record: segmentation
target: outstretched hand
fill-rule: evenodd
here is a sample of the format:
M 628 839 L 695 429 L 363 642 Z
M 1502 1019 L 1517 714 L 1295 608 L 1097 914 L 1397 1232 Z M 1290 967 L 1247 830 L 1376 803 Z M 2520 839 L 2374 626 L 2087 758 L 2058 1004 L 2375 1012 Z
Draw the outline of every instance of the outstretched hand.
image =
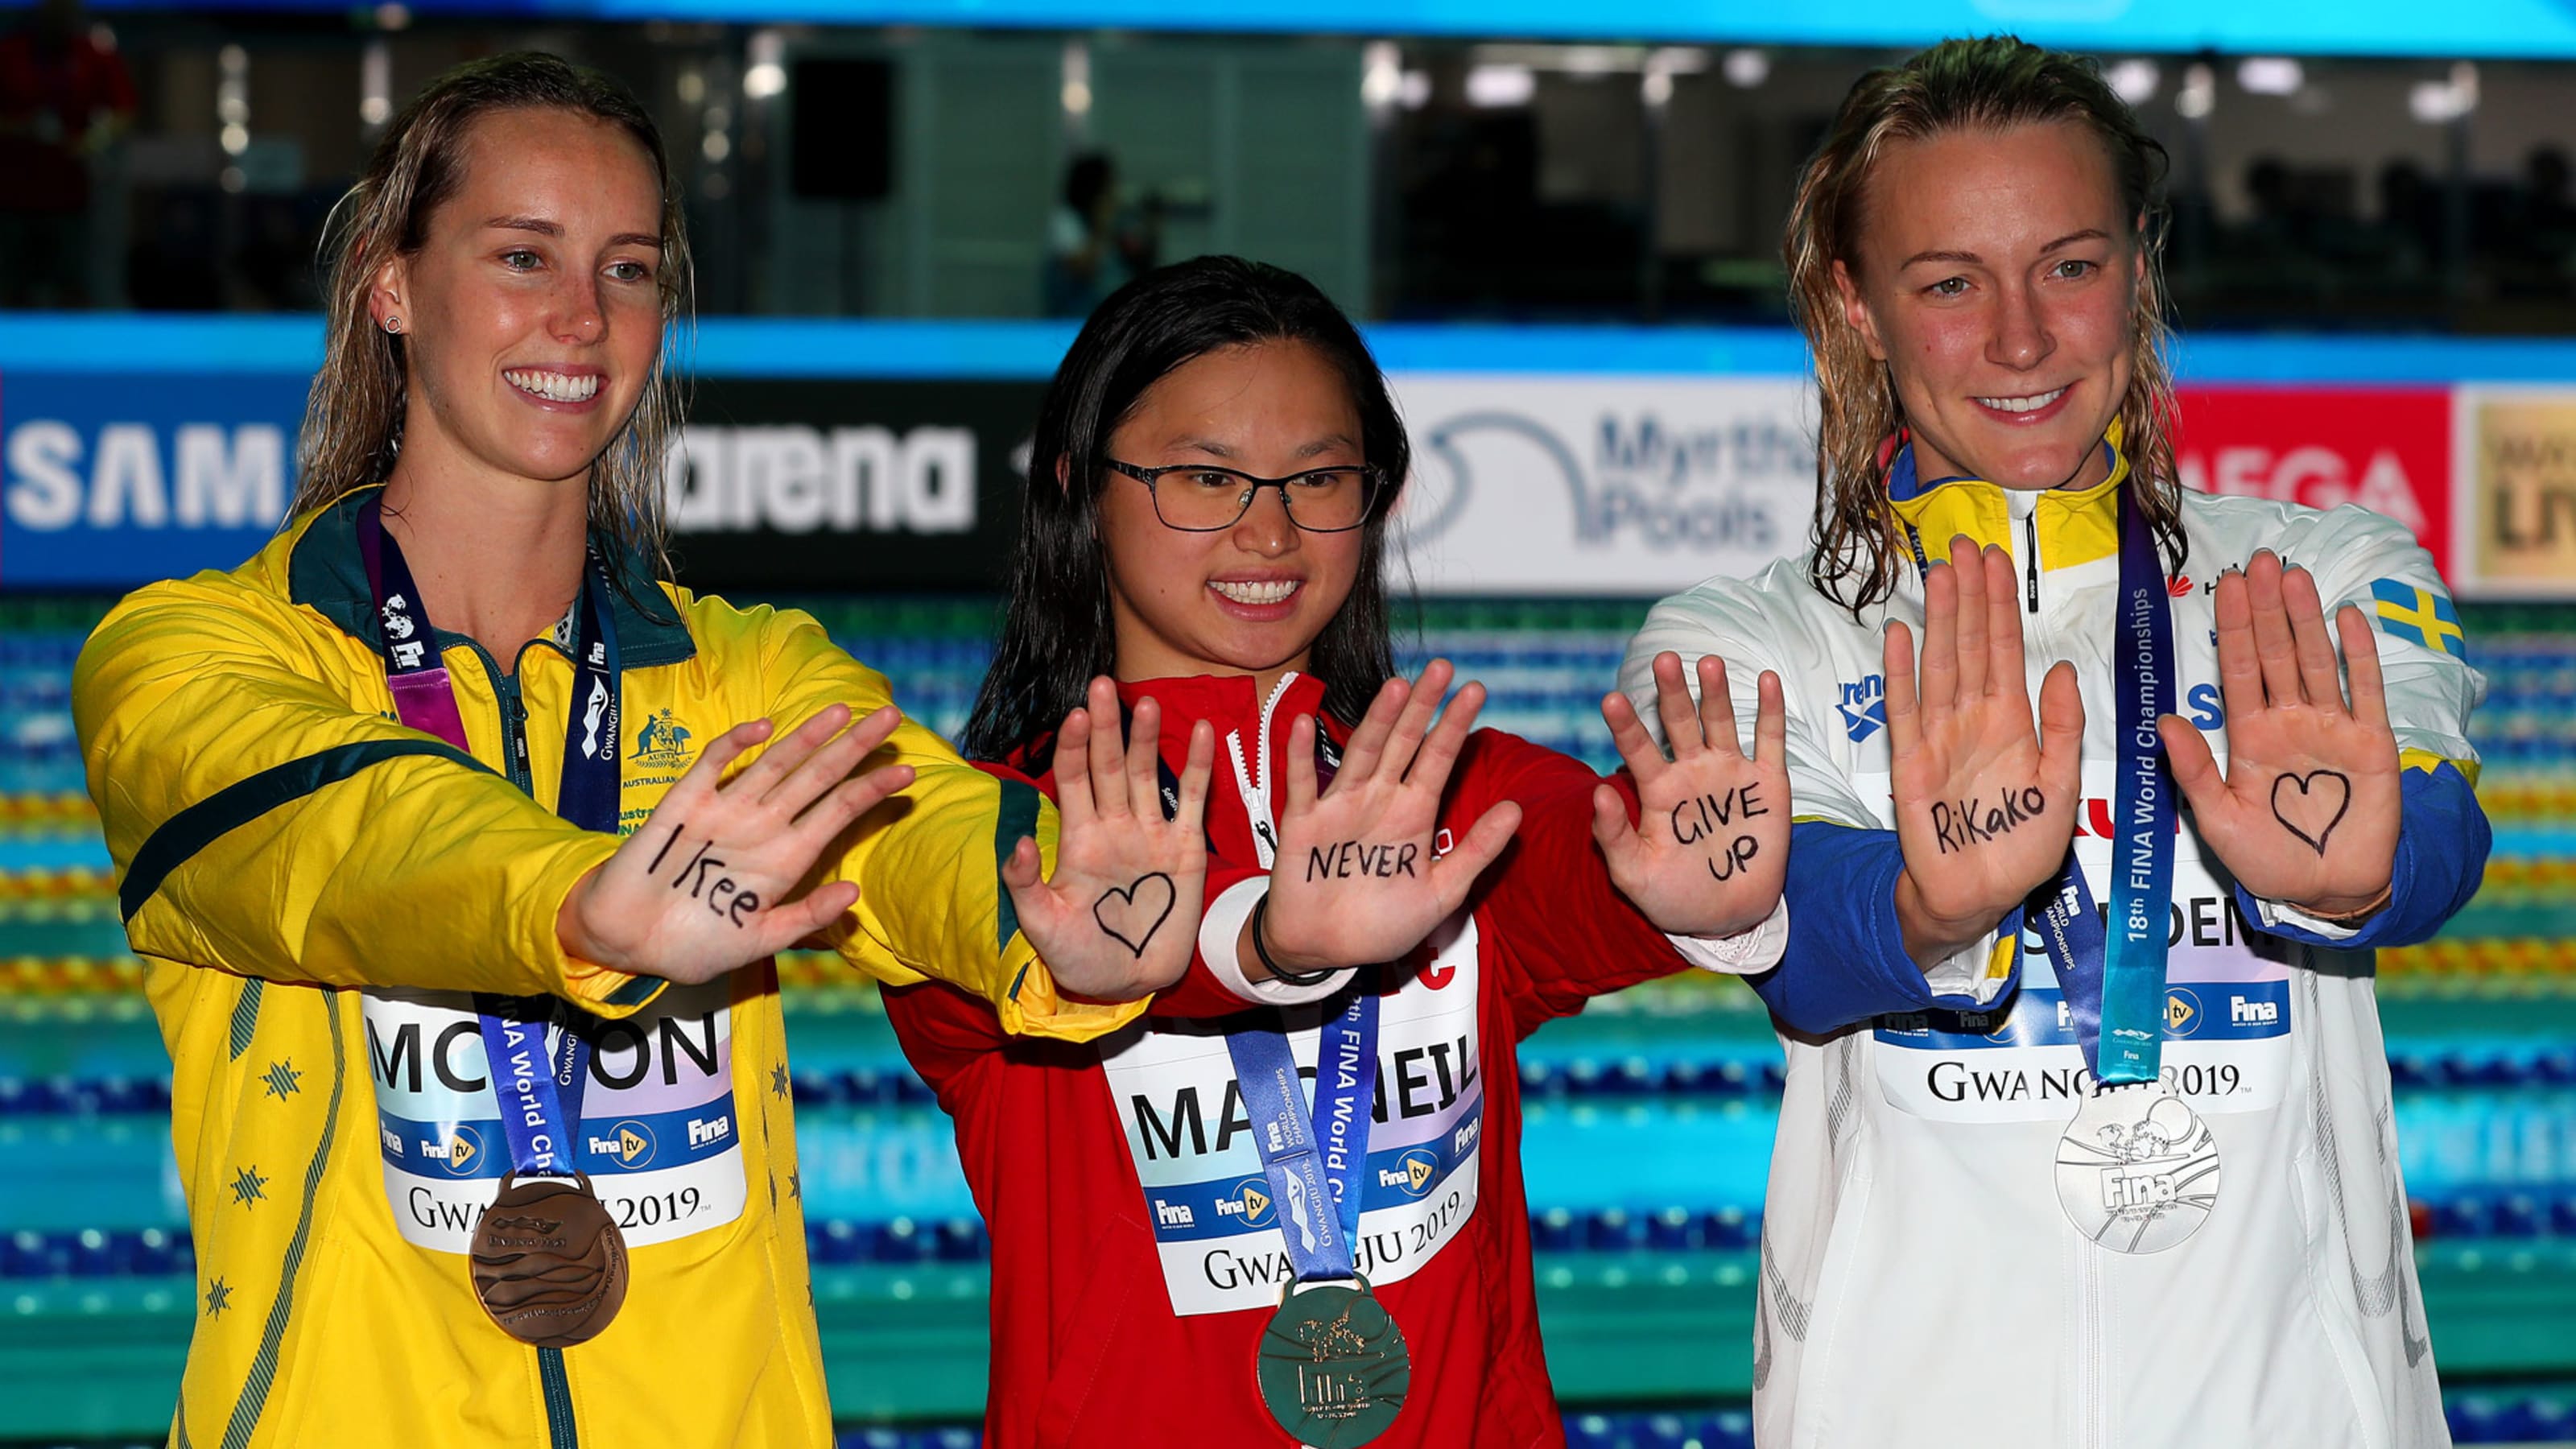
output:
M 1396 959 L 1417 945 L 1463 904 L 1478 875 L 1499 856 L 1519 824 L 1520 807 L 1507 801 L 1491 808 L 1445 856 L 1433 857 L 1440 802 L 1485 695 L 1481 684 L 1469 683 L 1432 724 L 1453 671 L 1445 660 L 1434 660 L 1415 684 L 1389 680 L 1352 736 L 1331 786 L 1318 795 L 1312 716 L 1294 722 L 1286 752 L 1286 799 L 1278 821 L 1280 839 L 1264 912 L 1245 927 L 1245 947 L 1256 924 L 1269 961 L 1285 971 L 1300 974 Z M 1266 975 L 1259 952 L 1246 948 L 1239 957 L 1248 977 Z
M 1917 962 L 1930 965 L 1979 940 L 2062 866 L 2073 834 L 2079 790 L 2084 714 L 2073 666 L 2061 660 L 2045 676 L 2034 731 L 2015 583 L 2008 555 L 1961 536 L 1952 543 L 1951 563 L 1933 564 L 1924 577 L 1925 619 L 1919 671 L 1911 633 L 1903 623 L 1889 624 L 1883 651 L 1894 805 L 1904 868 L 1896 886 L 1896 907 L 1908 950 Z
M 738 725 L 715 740 L 618 851 L 576 884 L 557 913 L 557 936 L 568 956 L 630 974 L 695 985 L 765 958 L 832 923 L 859 900 L 859 888 L 850 882 L 825 883 L 795 901 L 786 898 L 834 839 L 859 817 L 912 781 L 910 766 L 890 765 L 852 775 L 862 760 L 893 734 L 902 716 L 888 705 L 848 728 L 851 710 L 834 704 L 801 724 L 730 781 L 724 771 L 744 753 L 772 736 L 768 719 Z
M 2244 570 L 2229 570 L 2217 583 L 2214 606 L 2228 758 L 2223 774 L 2208 744 L 2189 722 L 2170 714 L 2158 721 L 2170 767 L 2201 838 L 2248 893 L 2320 916 L 2352 916 L 2382 902 L 2389 888 L 2400 821 L 2399 752 L 2389 725 L 2375 640 L 2363 612 L 2347 603 L 2335 620 L 2350 686 L 2349 703 L 2314 578 L 2265 549 Z
M 1784 888 L 1791 819 L 1784 702 L 1779 676 L 1766 670 L 1759 678 L 1755 754 L 1743 754 L 1724 661 L 1712 655 L 1698 660 L 1699 700 L 1694 707 L 1677 653 L 1664 652 L 1653 660 L 1658 712 L 1673 753 L 1668 761 L 1624 695 L 1606 695 L 1601 710 L 1639 794 L 1642 827 L 1631 824 L 1621 795 L 1607 784 L 1596 787 L 1594 830 L 1614 884 L 1659 929 L 1671 935 L 1730 936 L 1758 925 L 1772 913 Z
M 1122 749 L 1116 686 L 1104 676 L 1091 682 L 1087 706 L 1071 711 L 1057 734 L 1053 767 L 1060 831 L 1054 875 L 1042 881 L 1036 842 L 1023 836 L 1001 872 L 1022 928 L 1062 992 L 1076 999 L 1103 1002 L 1131 1001 L 1173 985 L 1186 974 L 1193 958 L 1202 910 L 1207 865 L 1203 817 L 1214 752 L 1212 725 L 1203 720 L 1194 725 L 1172 815 L 1167 819 L 1160 787 L 1160 705 L 1148 696 L 1133 708 L 1130 735 Z

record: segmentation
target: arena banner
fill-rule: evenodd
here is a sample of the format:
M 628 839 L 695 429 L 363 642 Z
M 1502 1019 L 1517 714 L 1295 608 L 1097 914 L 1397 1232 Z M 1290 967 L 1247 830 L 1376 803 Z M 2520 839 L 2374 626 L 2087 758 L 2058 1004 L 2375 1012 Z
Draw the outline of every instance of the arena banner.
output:
M 2459 592 L 2498 597 L 2576 598 L 2576 388 L 2464 388 L 2459 396 L 2462 442 L 2456 468 L 2461 481 L 2456 500 L 2463 570 L 2452 579 Z
M 699 588 L 753 590 L 991 589 L 1000 586 L 1016 532 L 1028 438 L 1044 387 L 1038 381 L 829 379 L 769 379 L 726 376 L 698 382 L 689 425 L 673 445 L 665 475 L 674 554 L 682 580 Z
M 1391 379 L 1411 436 L 1414 466 L 1399 518 L 1402 549 L 1420 588 L 1443 593 L 1649 594 L 1671 592 L 1716 574 L 1744 575 L 1803 548 L 1815 492 L 1813 409 L 1807 383 L 1794 377 L 1398 373 Z
M 2438 386 L 2185 386 L 2178 390 L 2181 419 L 2176 438 L 2177 469 L 2185 486 L 2198 491 L 2259 497 L 2322 508 L 2354 503 L 2384 515 L 2413 531 L 2457 587 L 2452 540 L 2453 390 Z

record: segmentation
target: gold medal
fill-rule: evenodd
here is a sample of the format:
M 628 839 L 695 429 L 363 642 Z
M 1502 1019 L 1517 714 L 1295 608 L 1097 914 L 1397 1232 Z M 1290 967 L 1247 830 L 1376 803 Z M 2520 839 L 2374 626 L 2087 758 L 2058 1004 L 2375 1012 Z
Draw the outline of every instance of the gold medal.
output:
M 1410 1384 L 1409 1349 L 1398 1325 L 1362 1279 L 1293 1286 L 1261 1336 L 1255 1366 L 1258 1391 L 1271 1416 L 1300 1444 L 1319 1449 L 1350 1449 L 1370 1442 L 1392 1425 L 1402 1409 Z

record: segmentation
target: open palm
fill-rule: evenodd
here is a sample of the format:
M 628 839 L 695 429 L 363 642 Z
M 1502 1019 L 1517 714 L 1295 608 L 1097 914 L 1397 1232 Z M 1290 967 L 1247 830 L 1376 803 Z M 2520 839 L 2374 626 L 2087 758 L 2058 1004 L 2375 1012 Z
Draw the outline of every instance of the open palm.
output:
M 693 985 L 765 958 L 824 928 L 857 902 L 860 892 L 852 882 L 829 882 L 792 901 L 789 894 L 846 826 L 913 780 L 912 768 L 900 764 L 852 773 L 897 728 L 901 715 L 889 705 L 851 726 L 849 708 L 835 704 L 807 720 L 728 781 L 724 773 L 744 753 L 772 737 L 767 719 L 739 725 L 717 738 L 609 860 L 581 880 L 558 913 L 557 933 L 569 955 L 617 970 Z
M 1743 754 L 1724 662 L 1713 655 L 1698 660 L 1699 700 L 1694 707 L 1678 654 L 1666 651 L 1653 660 L 1658 712 L 1672 753 L 1668 761 L 1625 696 L 1607 695 L 1601 710 L 1639 793 L 1640 821 L 1632 825 L 1619 793 L 1606 784 L 1595 790 L 1595 833 L 1614 884 L 1657 928 L 1671 935 L 1731 936 L 1759 924 L 1773 912 L 1785 884 L 1791 819 L 1783 693 L 1778 675 L 1765 671 L 1759 678 L 1755 754 Z
M 1459 909 L 1476 879 L 1508 843 L 1520 820 L 1520 806 L 1507 802 L 1492 807 L 1445 856 L 1434 856 L 1442 797 L 1482 702 L 1483 686 L 1470 682 L 1432 725 L 1453 670 L 1445 660 L 1434 660 L 1415 684 L 1389 680 L 1352 736 L 1331 785 L 1318 794 L 1312 717 L 1295 721 L 1286 753 L 1286 799 L 1278 821 L 1280 838 L 1261 929 L 1271 961 L 1293 973 L 1342 968 L 1399 958 Z
M 2268 549 L 2219 579 L 2214 604 L 2229 761 L 2222 773 L 2208 744 L 2188 722 L 2170 714 L 2159 722 L 2171 769 L 2201 838 L 2248 893 L 2322 915 L 2348 915 L 2378 902 L 2389 886 L 2400 822 L 2399 754 L 2388 720 L 2375 642 L 2361 610 L 2346 604 L 2335 619 L 2350 684 L 2348 702 L 2314 578 L 2304 569 L 2286 569 Z
M 1022 929 L 1062 991 L 1077 999 L 1102 1002 L 1131 1001 L 1177 983 L 1194 958 L 1207 867 L 1203 815 L 1213 757 L 1213 728 L 1204 720 L 1194 726 L 1172 813 L 1167 819 L 1159 788 L 1160 706 L 1151 697 L 1138 701 L 1124 746 L 1116 726 L 1120 709 L 1114 683 L 1099 677 L 1089 687 L 1087 706 L 1070 712 L 1058 733 L 1053 766 L 1061 830 L 1054 874 L 1042 880 L 1037 844 L 1024 836 L 1001 872 Z
M 2033 726 L 2012 568 L 2004 552 L 1961 537 L 1952 543 L 1951 563 L 1931 565 L 1925 577 L 1925 619 L 1919 678 L 1911 633 L 1902 623 L 1890 623 L 1883 649 L 1896 830 L 1916 902 L 1946 940 L 1975 940 L 2061 868 L 2075 827 L 2084 713 L 2072 665 L 2060 661 L 2043 681 L 2037 730 Z

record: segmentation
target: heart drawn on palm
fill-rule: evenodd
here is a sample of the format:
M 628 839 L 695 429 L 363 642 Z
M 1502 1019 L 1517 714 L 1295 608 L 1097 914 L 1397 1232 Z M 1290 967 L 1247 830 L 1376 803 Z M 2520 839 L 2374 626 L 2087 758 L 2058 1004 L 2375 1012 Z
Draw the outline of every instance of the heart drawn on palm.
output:
M 1156 871 L 1140 878 L 1126 888 L 1110 888 L 1095 902 L 1094 915 L 1102 930 L 1141 959 L 1147 944 L 1175 908 L 1176 890 L 1170 876 Z
M 2340 772 L 2320 768 L 2304 776 L 2285 773 L 2276 778 L 2272 791 L 2272 808 L 2278 822 L 2322 856 L 2329 836 L 2347 813 L 2352 798 L 2349 778 Z

